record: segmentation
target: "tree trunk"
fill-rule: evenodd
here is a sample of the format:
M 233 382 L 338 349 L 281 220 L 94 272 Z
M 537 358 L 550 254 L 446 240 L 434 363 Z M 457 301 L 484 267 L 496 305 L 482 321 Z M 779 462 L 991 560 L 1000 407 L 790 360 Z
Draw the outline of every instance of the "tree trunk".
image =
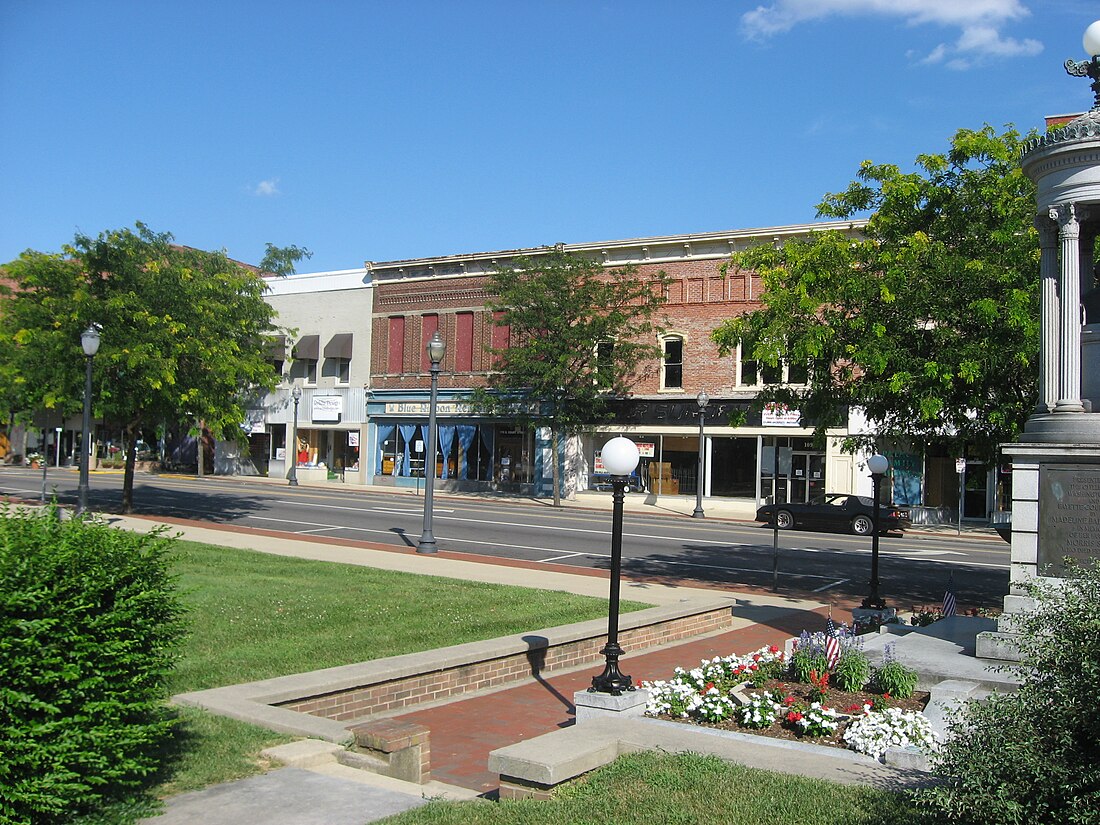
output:
M 197 476 L 201 479 L 205 473 L 205 454 L 204 431 L 204 421 L 200 420 L 198 424 L 197 451 Z
M 560 436 L 557 426 L 551 428 L 551 450 L 552 472 L 553 496 L 553 507 L 560 507 L 560 477 L 559 454 L 559 446 Z
M 136 454 L 133 446 L 136 440 L 134 436 L 134 426 L 132 425 L 123 430 L 123 448 L 125 452 L 124 475 L 121 510 L 122 514 L 129 514 L 133 512 L 133 492 Z

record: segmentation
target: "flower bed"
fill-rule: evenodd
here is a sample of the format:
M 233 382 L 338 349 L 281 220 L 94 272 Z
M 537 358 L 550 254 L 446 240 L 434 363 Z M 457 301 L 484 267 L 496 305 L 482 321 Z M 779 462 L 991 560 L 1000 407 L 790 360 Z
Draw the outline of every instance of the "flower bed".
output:
M 929 695 L 912 691 L 916 675 L 887 656 L 883 667 L 873 672 L 857 660 L 863 656 L 857 637 L 839 631 L 841 653 L 828 658 L 824 639 L 804 633 L 789 662 L 776 645 L 743 656 L 715 657 L 692 669 L 676 668 L 673 679 L 642 683 L 651 695 L 645 714 L 655 717 L 766 736 L 851 749 L 879 759 L 888 747 L 916 746 L 928 752 L 937 746 L 937 735 L 922 712 Z M 881 688 L 883 683 L 897 686 L 897 696 Z M 859 685 L 857 690 L 843 690 L 838 683 L 848 687 Z

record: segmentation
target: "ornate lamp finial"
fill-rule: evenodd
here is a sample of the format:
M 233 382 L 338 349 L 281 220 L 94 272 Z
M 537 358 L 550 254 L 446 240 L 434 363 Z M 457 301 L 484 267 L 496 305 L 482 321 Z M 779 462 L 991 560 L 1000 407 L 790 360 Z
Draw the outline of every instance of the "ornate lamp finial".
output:
M 1091 111 L 1100 111 L 1100 21 L 1095 21 L 1084 32 L 1083 42 L 1084 48 L 1090 59 L 1085 61 L 1076 61 L 1071 58 L 1065 61 L 1065 70 L 1072 76 L 1092 78 L 1091 87 L 1094 93 L 1094 103 Z

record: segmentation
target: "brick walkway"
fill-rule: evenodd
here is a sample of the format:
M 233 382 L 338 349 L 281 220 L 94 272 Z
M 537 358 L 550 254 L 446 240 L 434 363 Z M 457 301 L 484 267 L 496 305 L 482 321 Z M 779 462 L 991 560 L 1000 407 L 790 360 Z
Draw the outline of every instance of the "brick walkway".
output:
M 492 794 L 499 786 L 499 776 L 487 770 L 488 754 L 494 749 L 574 724 L 573 694 L 590 686 L 592 678 L 602 670 L 601 662 L 583 670 L 559 675 L 537 676 L 515 687 L 401 715 L 397 718 L 426 726 L 430 729 L 431 779 Z M 792 610 L 765 624 L 754 624 L 741 629 L 633 655 L 628 651 L 619 663 L 623 671 L 635 680 L 654 680 L 670 677 L 675 666 L 692 667 L 705 658 L 746 653 L 768 644 L 779 644 L 804 630 L 823 630 L 826 607 L 816 611 Z

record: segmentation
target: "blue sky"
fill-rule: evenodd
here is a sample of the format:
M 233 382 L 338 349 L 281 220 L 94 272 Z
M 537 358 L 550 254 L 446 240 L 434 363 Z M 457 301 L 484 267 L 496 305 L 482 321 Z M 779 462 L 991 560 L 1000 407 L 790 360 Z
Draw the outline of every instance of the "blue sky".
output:
M 909 166 L 917 153 L 942 151 L 958 127 L 1040 127 L 1046 114 L 1083 111 L 1092 104 L 1088 81 L 1064 73 L 1066 58 L 1083 59 L 1082 32 L 1100 13 L 1096 0 L 760 0 L 756 2 L 487 0 L 375 2 L 0 0 L 0 262 L 28 248 L 56 252 L 78 232 L 93 234 L 142 221 L 184 243 L 257 263 L 267 243 L 304 246 L 315 253 L 300 271 L 352 268 L 377 261 L 579 242 L 811 222 L 823 193 L 844 189 L 864 159 Z

